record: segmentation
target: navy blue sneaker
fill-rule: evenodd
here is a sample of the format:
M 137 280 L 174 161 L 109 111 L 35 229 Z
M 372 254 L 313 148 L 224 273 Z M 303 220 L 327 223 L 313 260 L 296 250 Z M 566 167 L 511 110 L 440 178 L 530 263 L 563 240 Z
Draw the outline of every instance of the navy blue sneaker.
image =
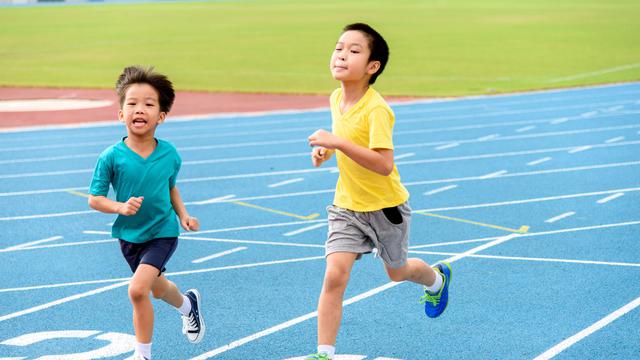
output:
M 433 266 L 434 270 L 440 273 L 443 279 L 443 285 L 437 293 L 431 293 L 425 289 L 424 294 L 420 299 L 420 303 L 425 305 L 425 312 L 428 317 L 435 318 L 441 315 L 447 307 L 448 301 L 448 290 L 451 279 L 452 271 L 450 264 L 446 262 L 438 262 Z
M 205 325 L 200 309 L 201 297 L 198 291 L 194 289 L 189 289 L 184 295 L 188 298 L 191 303 L 191 310 L 189 314 L 182 316 L 183 326 L 182 331 L 186 336 L 189 342 L 194 343 L 199 343 L 205 335 Z

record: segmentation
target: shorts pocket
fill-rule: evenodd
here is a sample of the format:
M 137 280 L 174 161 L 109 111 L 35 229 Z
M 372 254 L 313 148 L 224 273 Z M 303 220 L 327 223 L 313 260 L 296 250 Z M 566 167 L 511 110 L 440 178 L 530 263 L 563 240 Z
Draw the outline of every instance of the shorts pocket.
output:
M 384 215 L 388 221 L 395 225 L 398 225 L 403 223 L 403 218 L 401 213 L 397 206 L 393 206 L 395 207 L 383 208 L 382 211 Z

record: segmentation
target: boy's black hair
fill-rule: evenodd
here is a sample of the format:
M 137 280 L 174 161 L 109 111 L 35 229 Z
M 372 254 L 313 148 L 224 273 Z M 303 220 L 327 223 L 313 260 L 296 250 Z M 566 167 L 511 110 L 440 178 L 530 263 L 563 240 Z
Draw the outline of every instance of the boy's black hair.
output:
M 161 112 L 169 113 L 175 98 L 175 92 L 172 83 L 165 75 L 155 72 L 153 67 L 130 66 L 125 68 L 116 83 L 116 91 L 119 97 L 120 109 L 123 106 L 128 88 L 134 84 L 147 84 L 154 88 L 158 94 L 159 106 Z
M 369 84 L 374 84 L 377 78 L 383 71 L 388 61 L 389 55 L 389 48 L 387 43 L 379 33 L 368 25 L 364 23 L 355 23 L 344 26 L 343 33 L 349 31 L 359 31 L 363 33 L 368 40 L 368 42 L 370 53 L 369 61 L 380 61 L 380 67 L 378 71 L 372 75 L 369 81 Z

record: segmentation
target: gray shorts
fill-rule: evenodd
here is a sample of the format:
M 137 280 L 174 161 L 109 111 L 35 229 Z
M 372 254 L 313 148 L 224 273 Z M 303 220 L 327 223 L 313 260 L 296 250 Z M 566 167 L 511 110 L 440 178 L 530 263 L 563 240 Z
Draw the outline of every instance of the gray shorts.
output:
M 411 215 L 411 209 L 407 201 L 398 206 L 370 212 L 357 212 L 333 206 L 327 207 L 329 228 L 328 233 L 328 238 L 325 245 L 325 255 L 340 252 L 358 253 L 357 259 L 361 258 L 362 254 L 370 253 L 376 249 L 379 257 L 389 266 L 393 268 L 400 268 L 406 263 L 408 255 L 408 243 Z

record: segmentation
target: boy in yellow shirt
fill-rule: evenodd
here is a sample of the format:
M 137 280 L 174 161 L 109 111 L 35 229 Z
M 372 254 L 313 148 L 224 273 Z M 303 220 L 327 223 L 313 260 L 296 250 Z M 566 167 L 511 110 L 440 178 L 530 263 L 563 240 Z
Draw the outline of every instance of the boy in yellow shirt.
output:
M 430 317 L 438 317 L 445 309 L 448 302 L 448 289 L 451 278 L 451 268 L 448 263 L 440 262 L 431 267 L 419 258 L 408 259 L 408 241 L 411 212 L 408 202 L 409 194 L 401 182 L 393 157 L 392 131 L 395 118 L 393 112 L 379 93 L 371 87 L 384 69 L 389 57 L 388 45 L 379 33 L 366 24 L 358 23 L 345 26 L 330 60 L 330 69 L 334 78 L 342 83 L 331 95 L 332 131 L 318 130 L 308 137 L 309 145 L 314 147 L 310 157 L 314 166 L 319 166 L 336 153 L 339 174 L 333 205 L 327 208 L 329 228 L 326 244 L 326 271 L 318 305 L 318 353 L 310 355 L 307 359 L 327 360 L 334 358 L 336 339 L 341 320 L 343 297 L 354 262 L 364 254 L 376 251 L 384 263 L 386 272 L 392 281 L 409 281 L 424 285 L 424 294 L 420 299 L 425 305 L 425 313 Z

